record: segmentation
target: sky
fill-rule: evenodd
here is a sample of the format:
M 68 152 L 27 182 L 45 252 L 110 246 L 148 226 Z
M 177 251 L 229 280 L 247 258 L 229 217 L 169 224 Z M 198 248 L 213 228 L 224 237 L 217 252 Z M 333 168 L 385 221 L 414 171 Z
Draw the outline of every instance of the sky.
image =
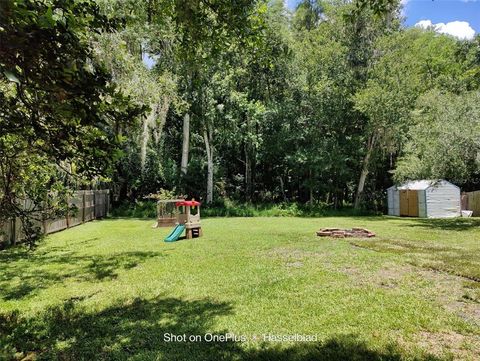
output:
M 476 34 L 480 32 L 480 0 L 412 0 L 408 1 L 404 0 L 404 16 L 406 17 L 405 24 L 408 26 L 424 26 L 433 25 L 437 32 L 450 34 L 461 39 L 471 39 Z
M 433 27 L 437 32 L 449 34 L 461 39 L 469 39 L 473 38 L 475 34 L 480 33 L 480 0 L 402 0 L 404 7 L 403 13 L 405 17 L 405 26 Z M 300 0 L 285 0 L 287 7 L 293 10 Z

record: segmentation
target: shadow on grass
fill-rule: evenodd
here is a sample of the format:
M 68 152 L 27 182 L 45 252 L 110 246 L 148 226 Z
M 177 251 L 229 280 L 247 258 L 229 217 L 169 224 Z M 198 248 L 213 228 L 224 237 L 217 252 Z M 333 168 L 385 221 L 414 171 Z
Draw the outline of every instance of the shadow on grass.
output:
M 357 226 L 361 226 L 363 222 L 395 222 L 397 226 L 402 226 L 435 230 L 460 231 L 466 231 L 471 230 L 480 226 L 480 218 L 464 218 L 460 217 L 456 218 L 436 219 L 409 217 L 379 216 L 354 216 L 349 219 L 356 222 Z
M 418 227 L 431 229 L 435 229 L 457 231 L 463 231 L 470 230 L 473 228 L 480 227 L 480 218 L 451 218 L 449 219 L 416 219 L 416 224 L 409 224 L 410 227 Z
M 41 315 L 32 318 L 22 317 L 16 312 L 0 315 L 0 358 L 9 359 L 28 357 L 40 360 L 190 360 L 269 360 L 274 361 L 289 360 L 305 361 L 309 360 L 350 361 L 403 360 L 406 355 L 400 350 L 393 346 L 381 350 L 373 349 L 352 335 L 334 337 L 324 342 L 296 344 L 292 346 L 265 344 L 260 344 L 255 348 L 247 348 L 245 344 L 233 341 L 166 342 L 164 338 L 166 333 L 178 335 L 205 335 L 212 328 L 216 317 L 230 314 L 233 310 L 231 304 L 215 302 L 207 299 L 190 301 L 173 298 L 160 298 L 151 300 L 137 299 L 127 303 L 115 305 L 96 313 L 85 310 L 79 301 L 70 300 L 60 306 L 50 308 Z M 426 355 L 410 358 L 414 360 L 433 361 L 441 359 Z M 212 335 L 219 336 L 228 333 L 223 331 Z
M 43 252 L 38 251 L 32 252 L 21 247 L 0 252 L 1 271 L 0 276 L 0 298 L 7 300 L 18 300 L 36 293 L 53 285 L 70 280 L 81 282 L 97 282 L 107 280 L 112 280 L 118 277 L 118 271 L 131 269 L 148 259 L 155 257 L 166 257 L 162 252 L 132 252 L 112 253 L 108 255 L 80 255 L 74 252 L 62 252 L 61 248 L 53 249 Z

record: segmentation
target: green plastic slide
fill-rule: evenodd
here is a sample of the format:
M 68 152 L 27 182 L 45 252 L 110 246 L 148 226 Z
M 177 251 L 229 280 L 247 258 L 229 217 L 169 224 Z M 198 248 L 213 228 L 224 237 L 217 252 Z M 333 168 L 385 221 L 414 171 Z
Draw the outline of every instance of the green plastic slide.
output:
M 175 227 L 172 231 L 164 240 L 166 242 L 174 242 L 178 240 L 184 231 L 186 226 L 179 224 L 175 226 Z

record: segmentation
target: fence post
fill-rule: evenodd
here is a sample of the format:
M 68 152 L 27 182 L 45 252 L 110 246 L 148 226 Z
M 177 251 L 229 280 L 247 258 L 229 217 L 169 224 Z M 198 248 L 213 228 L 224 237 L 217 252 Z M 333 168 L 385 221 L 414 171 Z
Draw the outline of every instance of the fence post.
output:
M 93 219 L 96 219 L 96 190 L 93 190 L 93 211 L 94 209 L 93 215 Z
M 69 208 L 69 198 L 67 195 L 66 200 L 67 206 L 66 221 L 66 225 L 68 229 L 70 225 Z
M 86 200 L 85 191 L 81 191 L 82 193 L 82 224 L 85 223 L 85 216 Z
M 42 220 L 43 234 L 47 234 L 47 222 L 44 215 L 42 215 Z M 48 194 L 46 194 L 44 202 L 44 207 L 48 207 Z
M 108 216 L 110 209 L 110 190 L 107 190 L 106 193 L 106 216 Z

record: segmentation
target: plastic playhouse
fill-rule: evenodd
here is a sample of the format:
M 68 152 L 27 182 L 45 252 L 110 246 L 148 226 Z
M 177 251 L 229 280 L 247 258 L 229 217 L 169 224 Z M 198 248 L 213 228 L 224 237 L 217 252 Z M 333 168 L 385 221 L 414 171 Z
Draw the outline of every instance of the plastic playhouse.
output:
M 179 198 L 177 199 L 173 199 L 159 200 L 157 203 L 157 221 L 153 228 L 161 227 L 171 227 L 176 225 L 178 221 L 178 209 L 175 204 L 186 200 L 183 198 Z
M 176 241 L 180 238 L 184 231 L 187 239 L 189 239 L 202 236 L 202 232 L 200 218 L 200 207 L 201 203 L 197 201 L 193 200 L 189 201 L 185 200 L 181 200 L 176 202 L 175 203 L 176 225 L 172 232 L 163 240 L 166 242 L 172 242 Z

